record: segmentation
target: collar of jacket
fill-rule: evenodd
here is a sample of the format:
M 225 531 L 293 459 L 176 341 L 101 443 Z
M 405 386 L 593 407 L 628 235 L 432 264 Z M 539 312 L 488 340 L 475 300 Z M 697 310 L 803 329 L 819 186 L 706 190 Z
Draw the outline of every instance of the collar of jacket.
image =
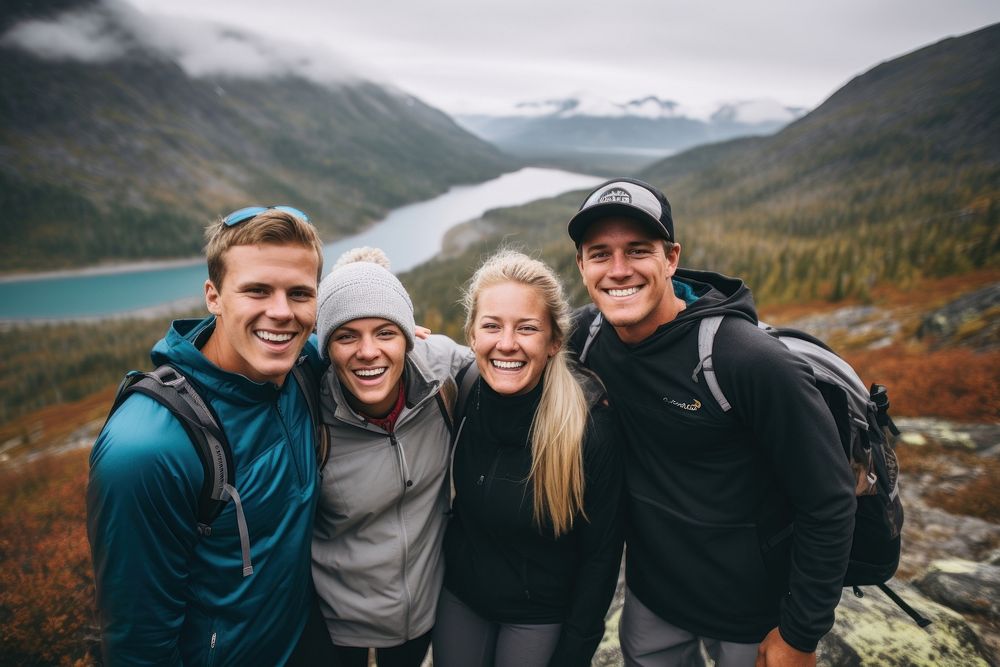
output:
M 424 361 L 422 352 L 424 348 L 422 341 L 418 339 L 413 350 L 407 353 L 404 367 L 403 378 L 405 385 L 406 404 L 396 421 L 396 427 L 405 422 L 409 414 L 428 400 L 434 400 L 434 396 L 440 389 L 441 381 L 433 377 Z M 367 420 L 352 409 L 348 404 L 341 384 L 332 365 L 324 372 L 321 383 L 322 422 L 331 424 L 337 421 L 364 427 Z
M 166 336 L 157 343 L 151 352 L 151 360 L 156 367 L 167 362 L 176 366 L 206 394 L 215 394 L 227 402 L 240 405 L 251 405 L 275 401 L 285 388 L 296 382 L 289 373 L 281 387 L 271 382 L 256 382 L 240 374 L 222 370 L 206 358 L 200 349 L 215 326 L 215 316 L 210 316 L 203 319 L 183 319 L 172 322 Z M 301 356 L 296 363 L 303 363 L 305 357 Z

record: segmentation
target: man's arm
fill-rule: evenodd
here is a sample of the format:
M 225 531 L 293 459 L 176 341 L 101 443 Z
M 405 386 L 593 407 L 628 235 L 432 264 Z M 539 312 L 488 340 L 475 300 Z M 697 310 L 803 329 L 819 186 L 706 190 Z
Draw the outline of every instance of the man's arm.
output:
M 795 529 L 792 535 L 792 554 L 788 585 L 789 595 L 782 600 L 779 629 L 765 647 L 778 648 L 778 640 L 801 652 L 812 653 L 821 637 L 832 627 L 850 552 L 856 504 L 853 481 L 832 415 L 818 390 L 810 367 L 770 336 L 749 329 L 749 325 L 725 321 L 719 334 L 736 329 L 736 335 L 717 339 L 714 354 L 723 390 L 732 402 L 739 419 L 752 430 L 756 444 L 762 448 L 776 480 L 792 507 Z
M 196 505 L 204 475 L 202 466 L 186 432 L 167 410 L 148 397 L 136 395 L 126 401 L 99 436 L 91 453 L 87 503 L 88 534 L 93 559 L 104 656 L 107 665 L 180 665 L 179 637 L 185 616 L 188 561 L 197 540 Z
M 463 368 L 475 360 L 474 355 L 469 347 L 462 345 L 443 335 L 436 334 L 427 336 L 421 344 L 426 346 L 428 351 L 426 357 L 428 364 L 435 375 L 455 376 Z

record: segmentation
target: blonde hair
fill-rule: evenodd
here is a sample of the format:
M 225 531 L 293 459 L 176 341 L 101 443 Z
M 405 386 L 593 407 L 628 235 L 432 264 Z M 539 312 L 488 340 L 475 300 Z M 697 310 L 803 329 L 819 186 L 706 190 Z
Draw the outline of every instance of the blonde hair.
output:
M 546 518 L 550 521 L 557 537 L 570 531 L 578 514 L 586 518 L 583 507 L 584 487 L 582 444 L 589 413 L 588 405 L 580 385 L 570 369 L 565 350 L 561 346 L 558 352 L 548 360 L 545 371 L 541 399 L 533 419 L 529 434 L 532 450 L 532 463 L 528 478 L 532 484 L 534 520 L 540 528 Z M 530 287 L 542 298 L 549 314 L 553 340 L 563 344 L 571 328 L 571 311 L 561 283 L 552 269 L 542 262 L 510 249 L 502 249 L 483 263 L 473 276 L 463 296 L 466 317 L 464 329 L 468 342 L 472 341 L 480 293 L 486 288 L 505 283 L 514 283 Z
M 297 245 L 312 249 L 316 252 L 318 262 L 317 283 L 322 275 L 323 257 L 323 246 L 316 230 L 309 222 L 287 212 L 276 209 L 268 209 L 250 219 L 232 226 L 226 226 L 221 218 L 207 227 L 205 231 L 206 244 L 204 250 L 207 260 L 209 278 L 217 289 L 221 289 L 226 270 L 224 256 L 228 249 L 235 246 L 271 244 L 276 245 Z

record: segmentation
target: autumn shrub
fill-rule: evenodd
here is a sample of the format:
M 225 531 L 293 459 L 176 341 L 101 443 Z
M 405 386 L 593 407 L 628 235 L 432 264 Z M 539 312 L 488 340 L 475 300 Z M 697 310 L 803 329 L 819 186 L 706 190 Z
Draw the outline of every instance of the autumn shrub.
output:
M 895 416 L 913 416 L 932 417 L 971 422 L 994 422 L 1000 420 L 1000 351 L 977 352 L 966 348 L 955 348 L 928 350 L 921 346 L 896 345 L 886 348 L 848 352 L 844 355 L 867 383 L 876 382 L 887 386 L 891 404 L 891 414 Z
M 66 454 L 50 456 L 0 473 L 0 665 L 54 665 L 78 667 L 97 664 L 98 638 L 92 571 L 85 524 L 85 489 L 87 477 L 87 450 L 77 450 Z
M 996 523 L 1000 523 L 1000 488 L 996 481 L 1000 475 L 1000 462 L 994 459 L 982 461 L 982 468 L 973 479 L 962 485 L 957 489 L 948 491 L 940 490 L 933 491 L 927 495 L 926 500 L 929 504 L 936 506 L 952 514 L 972 516 Z

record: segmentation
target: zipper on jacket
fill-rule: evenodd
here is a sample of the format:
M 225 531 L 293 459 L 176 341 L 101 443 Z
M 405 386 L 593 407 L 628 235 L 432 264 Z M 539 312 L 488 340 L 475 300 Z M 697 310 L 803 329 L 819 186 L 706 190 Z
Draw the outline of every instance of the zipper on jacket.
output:
M 524 588 L 524 592 L 526 600 L 531 600 L 530 591 L 528 585 L 528 565 L 527 560 L 522 560 L 522 570 L 521 574 L 522 584 Z
M 405 636 L 409 637 L 410 631 L 410 620 L 412 608 L 412 597 L 408 582 L 409 541 L 403 517 L 402 508 L 407 488 L 412 487 L 413 481 L 409 479 L 402 448 L 397 440 L 394 432 L 388 432 L 391 446 L 395 449 L 397 461 L 399 466 L 400 478 L 403 485 L 402 493 L 396 504 L 396 513 L 402 545 L 401 578 L 405 599 L 405 618 L 404 622 L 405 630 Z
M 285 437 L 285 447 L 287 454 L 291 459 L 293 468 L 296 472 L 298 483 L 298 488 L 300 492 L 305 488 L 305 476 L 301 467 L 299 459 L 296 455 L 294 444 L 297 440 L 292 438 L 279 403 L 279 396 L 276 394 L 272 405 L 280 423 Z M 311 431 L 311 416 L 311 414 L 309 420 Z
M 211 667 L 215 661 L 215 651 L 217 643 L 217 631 L 213 630 L 210 639 L 209 651 L 208 658 L 206 663 L 207 667 Z

